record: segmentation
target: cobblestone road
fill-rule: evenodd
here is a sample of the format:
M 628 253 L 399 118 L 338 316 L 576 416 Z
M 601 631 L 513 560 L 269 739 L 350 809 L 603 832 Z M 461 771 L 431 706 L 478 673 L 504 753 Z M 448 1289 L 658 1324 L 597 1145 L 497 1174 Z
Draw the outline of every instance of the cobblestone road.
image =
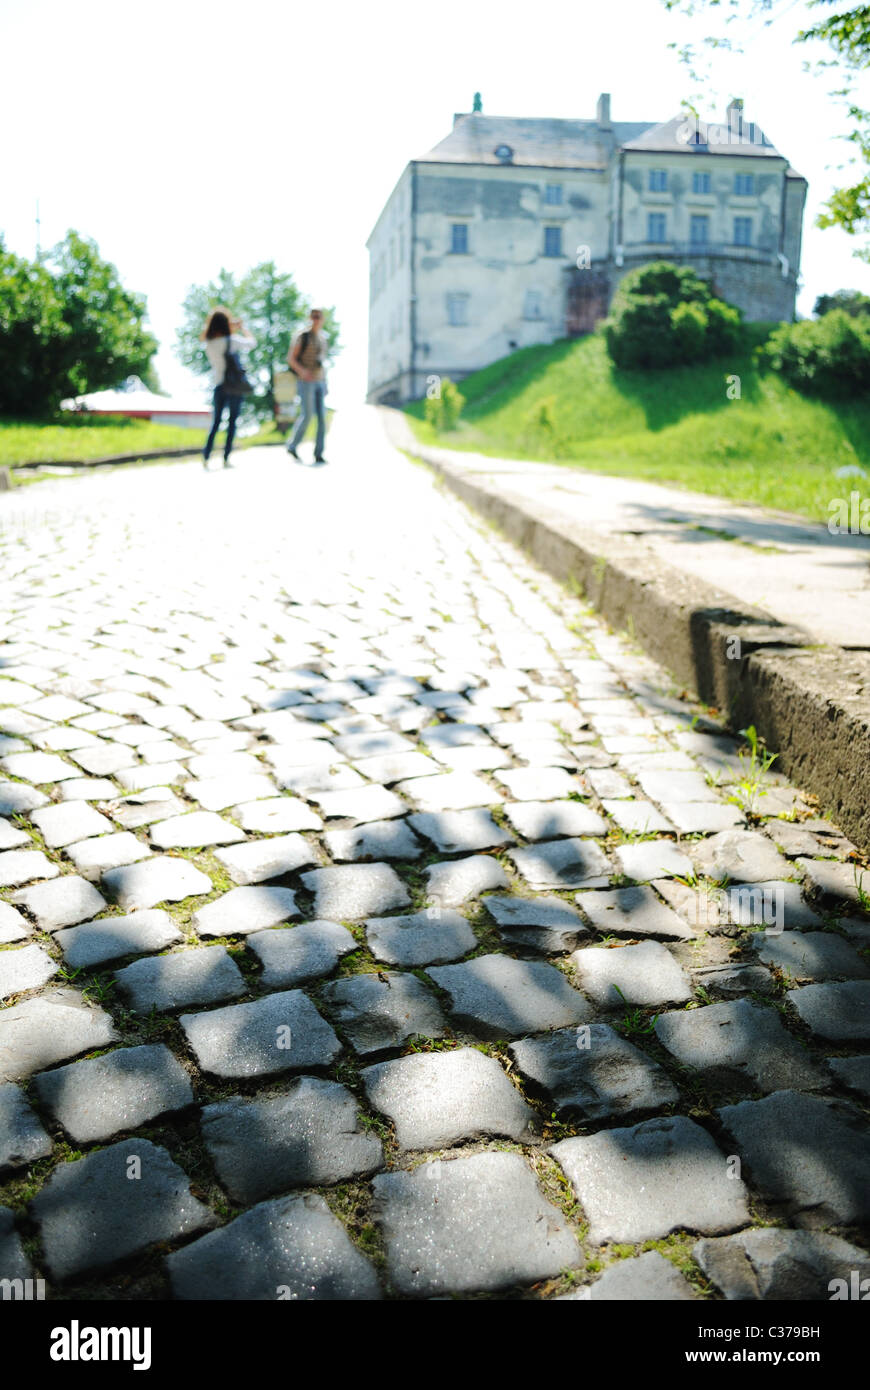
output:
M 837 828 L 771 770 L 759 785 L 749 759 L 660 670 L 380 441 L 375 420 L 337 418 L 328 469 L 295 468 L 279 451 L 250 451 L 226 474 L 181 464 L 37 486 L 0 501 L 0 1279 L 45 1278 L 50 1297 L 327 1299 L 498 1296 L 589 1298 L 830 1298 L 831 1280 L 870 1277 L 867 1101 L 870 1096 L 870 878 Z

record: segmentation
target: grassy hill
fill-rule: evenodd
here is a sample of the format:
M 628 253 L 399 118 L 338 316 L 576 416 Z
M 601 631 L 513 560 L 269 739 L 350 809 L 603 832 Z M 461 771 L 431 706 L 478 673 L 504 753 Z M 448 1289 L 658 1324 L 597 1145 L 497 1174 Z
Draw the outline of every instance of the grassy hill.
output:
M 859 477 L 837 478 L 837 469 L 858 464 L 870 472 L 870 400 L 834 403 L 809 400 L 785 385 L 774 373 L 758 371 L 752 349 L 766 337 L 772 325 L 745 325 L 743 347 L 735 357 L 697 366 L 648 371 L 618 371 L 608 359 L 601 334 L 520 350 L 459 383 L 467 401 L 458 430 L 438 436 L 424 419 L 422 401 L 407 408 L 419 440 L 504 457 L 544 460 L 600 472 L 635 476 L 827 520 L 829 500 L 868 488 Z M 740 376 L 741 399 L 727 399 L 726 377 Z

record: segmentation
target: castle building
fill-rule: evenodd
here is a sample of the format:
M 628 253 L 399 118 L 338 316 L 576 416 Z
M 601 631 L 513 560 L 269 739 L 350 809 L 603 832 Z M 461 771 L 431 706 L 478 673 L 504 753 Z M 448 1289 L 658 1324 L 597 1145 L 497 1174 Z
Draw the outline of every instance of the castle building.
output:
M 369 237 L 370 277 L 368 400 L 395 403 L 424 396 L 430 377 L 460 379 L 521 347 L 587 333 L 605 316 L 619 278 L 638 265 L 659 258 L 690 265 L 710 281 L 716 294 L 739 307 L 749 320 L 793 320 L 807 184 L 754 122 L 745 121 L 741 101 L 730 102 L 723 123 L 707 123 L 682 114 L 664 123 L 611 121 L 609 94 L 600 95 L 595 120 L 502 118 L 475 111 L 455 115 L 451 134 L 404 169 Z

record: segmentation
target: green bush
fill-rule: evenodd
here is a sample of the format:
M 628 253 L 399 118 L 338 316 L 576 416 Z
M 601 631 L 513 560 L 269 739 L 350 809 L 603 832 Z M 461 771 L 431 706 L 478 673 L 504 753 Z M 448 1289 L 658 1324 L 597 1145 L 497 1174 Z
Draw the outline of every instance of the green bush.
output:
M 831 294 L 818 296 L 814 304 L 813 313 L 820 318 L 835 309 L 841 309 L 853 317 L 864 315 L 870 315 L 870 297 L 858 291 L 852 290 L 839 290 Z
M 616 291 L 604 332 L 608 352 L 615 365 L 622 368 L 662 367 L 706 361 L 737 348 L 740 339 L 741 315 L 739 310 L 713 297 L 709 284 L 690 267 L 682 267 L 660 260 L 643 266 L 627 274 Z
M 771 367 L 795 388 L 807 394 L 832 397 L 840 397 L 870 391 L 870 318 L 863 316 L 854 317 L 842 309 L 834 309 L 817 321 L 807 320 L 778 326 L 760 351 Z
M 454 383 L 448 378 L 441 378 L 439 394 L 426 398 L 424 406 L 424 417 L 436 431 L 445 432 L 456 429 L 462 409 L 465 404 L 465 398 Z

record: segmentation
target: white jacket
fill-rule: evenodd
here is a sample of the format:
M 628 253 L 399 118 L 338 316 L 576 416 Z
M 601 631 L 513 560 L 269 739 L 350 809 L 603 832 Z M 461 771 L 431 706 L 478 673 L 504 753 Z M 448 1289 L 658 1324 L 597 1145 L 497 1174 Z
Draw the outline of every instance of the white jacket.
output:
M 256 344 L 256 339 L 240 334 L 233 334 L 230 338 L 220 337 L 206 340 L 204 346 L 210 365 L 215 386 L 222 384 L 224 379 L 227 351 L 251 350 Z

